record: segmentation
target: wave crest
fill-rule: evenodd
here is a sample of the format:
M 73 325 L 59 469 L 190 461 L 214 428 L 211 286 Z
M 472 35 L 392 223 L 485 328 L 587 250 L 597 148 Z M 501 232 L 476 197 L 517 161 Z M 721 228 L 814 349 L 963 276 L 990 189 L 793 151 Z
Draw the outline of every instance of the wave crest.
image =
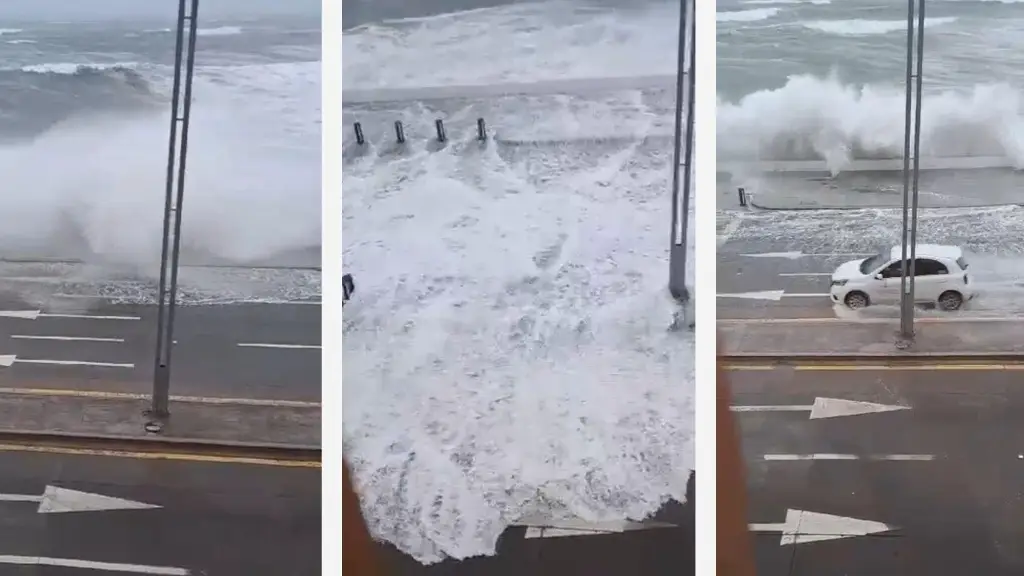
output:
M 907 20 L 880 20 L 849 19 L 845 20 L 828 20 L 801 22 L 800 25 L 808 29 L 827 34 L 843 36 L 857 36 L 880 35 L 898 32 L 905 32 L 907 28 Z M 955 23 L 958 19 L 954 17 L 925 18 L 925 28 Z
M 824 160 L 833 173 L 838 173 L 853 161 L 861 159 L 903 158 L 905 94 L 901 86 L 856 86 L 844 84 L 834 75 L 824 78 L 807 75 L 792 76 L 782 88 L 754 92 L 733 103 L 717 100 L 717 147 L 719 159 L 731 161 L 775 160 Z M 1003 156 L 1016 168 L 1024 168 L 1024 118 L 1021 113 L 1021 94 L 1013 87 L 1003 84 L 984 84 L 961 90 L 950 90 L 924 95 L 922 109 L 921 156 L 943 157 Z

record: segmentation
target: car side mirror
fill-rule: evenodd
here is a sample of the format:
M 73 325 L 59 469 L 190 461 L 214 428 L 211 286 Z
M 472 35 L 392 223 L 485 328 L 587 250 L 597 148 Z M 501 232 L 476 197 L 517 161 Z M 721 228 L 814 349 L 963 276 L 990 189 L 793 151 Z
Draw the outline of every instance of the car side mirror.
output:
M 883 274 L 882 273 L 878 273 L 873 277 L 877 280 L 884 280 Z

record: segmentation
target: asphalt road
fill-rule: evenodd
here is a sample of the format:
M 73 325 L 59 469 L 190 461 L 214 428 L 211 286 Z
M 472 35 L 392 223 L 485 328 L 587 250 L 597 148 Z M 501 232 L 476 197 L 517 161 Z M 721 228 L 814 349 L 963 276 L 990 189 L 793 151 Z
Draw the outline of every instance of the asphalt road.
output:
M 206 462 L 179 462 L 112 457 L 2 452 L 0 459 L 0 574 L 15 576 L 47 576 L 151 574 L 229 576 L 283 576 L 320 574 L 321 527 L 320 469 L 290 468 Z M 25 500 L 45 494 L 49 485 L 51 494 L 42 504 L 53 505 L 53 486 L 158 506 L 150 509 L 88 510 L 58 513 L 40 513 L 41 503 Z M 64 494 L 62 502 L 82 505 L 83 497 Z M 37 560 L 45 566 L 17 564 Z
M 910 406 L 905 410 L 810 420 L 808 411 L 775 411 L 739 413 L 751 499 L 750 522 L 760 524 L 783 524 L 790 509 L 882 523 L 889 529 L 872 535 L 781 545 L 781 529 L 759 533 L 755 539 L 759 574 L 766 576 L 796 575 L 833 576 L 884 574 L 927 574 L 931 576 L 974 574 L 1005 575 L 1024 573 L 1024 495 L 1024 446 L 1024 389 L 1021 371 L 981 370 L 848 371 L 781 369 L 731 372 L 735 406 L 806 406 L 821 397 Z M 812 520 L 805 515 L 801 532 L 813 531 Z M 845 532 L 857 529 L 846 520 Z
M 425 567 L 388 544 L 378 547 L 389 576 L 519 576 L 526 574 L 540 576 L 621 576 L 627 574 L 650 576 L 678 576 L 694 573 L 695 555 L 694 507 L 671 501 L 649 519 L 677 526 L 595 535 L 529 538 L 525 527 L 508 528 L 498 542 L 497 555 L 473 558 L 460 561 L 450 560 Z M 692 474 L 689 486 L 688 502 L 692 502 L 694 484 Z
M 719 319 L 830 318 L 898 318 L 898 306 L 876 306 L 857 313 L 833 306 L 828 296 L 830 275 L 840 263 L 890 249 L 899 242 L 900 210 L 817 210 L 790 212 L 720 212 L 718 217 L 717 286 L 717 311 Z M 920 242 L 955 244 L 968 251 L 975 281 L 982 293 L 962 313 L 982 315 L 1024 315 L 1024 220 L 1021 208 L 988 208 L 984 209 L 950 209 L 922 211 L 919 232 Z
M 172 395 L 281 399 L 319 401 L 321 388 L 320 359 L 321 310 L 318 304 L 228 304 L 224 305 L 181 306 L 177 310 L 172 369 Z M 155 306 L 120 305 L 97 299 L 77 299 L 42 307 L 14 295 L 0 296 L 0 355 L 16 355 L 13 365 L 0 368 L 0 387 L 65 389 L 144 393 L 150 390 L 154 366 L 157 310 Z M 38 318 L 11 317 L 25 311 L 40 311 Z

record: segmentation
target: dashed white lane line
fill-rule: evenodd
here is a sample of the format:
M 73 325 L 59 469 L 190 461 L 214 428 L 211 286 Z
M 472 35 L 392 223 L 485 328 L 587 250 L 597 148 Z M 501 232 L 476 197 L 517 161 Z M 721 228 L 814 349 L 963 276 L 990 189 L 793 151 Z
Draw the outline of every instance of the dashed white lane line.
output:
M 36 340 L 65 341 L 101 342 L 122 343 L 126 341 L 122 338 L 85 337 L 69 336 L 55 336 L 33 335 L 12 335 L 9 337 L 13 339 Z
M 0 310 L 0 317 L 7 318 L 13 318 L 31 320 L 35 320 L 39 318 L 55 318 L 78 319 L 105 320 L 141 320 L 140 316 L 103 315 L 71 314 L 51 313 L 44 313 L 38 310 Z
M 87 361 L 65 360 L 37 359 L 19 358 L 15 355 L 0 355 L 0 366 L 5 367 L 11 367 L 14 363 L 23 364 L 57 365 L 68 366 L 81 366 L 102 367 L 134 369 L 135 365 L 130 363 L 120 363 L 98 362 Z
M 815 453 L 817 454 L 765 454 L 762 458 L 766 461 L 820 461 L 837 460 L 854 461 L 858 460 L 877 461 L 931 461 L 935 460 L 935 455 L 921 454 L 879 454 L 867 455 L 845 454 Z
M 14 555 L 0 555 L 0 564 L 31 566 L 49 566 L 69 568 L 77 568 L 87 570 L 100 570 L 110 572 L 168 576 L 190 576 L 189 569 L 175 567 L 142 565 L 81 560 L 77 559 Z
M 40 313 L 37 317 L 44 318 L 54 318 L 77 319 L 104 320 L 138 321 L 142 318 L 138 316 L 106 315 L 65 314 L 58 314 Z
M 320 345 L 283 344 L 266 343 L 237 343 L 237 347 L 250 348 L 259 348 L 282 349 L 314 349 L 318 350 L 322 348 Z

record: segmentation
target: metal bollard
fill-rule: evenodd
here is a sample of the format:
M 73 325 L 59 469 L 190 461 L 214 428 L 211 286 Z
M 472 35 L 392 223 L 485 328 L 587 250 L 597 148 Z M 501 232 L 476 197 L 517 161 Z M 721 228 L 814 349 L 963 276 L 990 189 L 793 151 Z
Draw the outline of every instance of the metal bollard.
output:
M 484 118 L 478 118 L 477 123 L 477 129 L 478 133 L 477 138 L 480 141 L 487 141 L 487 134 L 485 122 Z
M 364 135 L 360 122 L 354 122 L 354 128 L 356 139 L 358 145 L 364 145 L 365 141 Z
M 744 188 L 740 187 L 738 190 L 738 194 L 740 207 L 747 207 L 747 196 Z
M 397 142 L 401 144 L 405 143 L 405 135 L 403 126 L 401 121 L 395 121 L 395 131 Z
M 435 125 L 437 137 L 437 141 L 440 143 L 444 143 L 447 139 L 442 119 L 435 119 Z

